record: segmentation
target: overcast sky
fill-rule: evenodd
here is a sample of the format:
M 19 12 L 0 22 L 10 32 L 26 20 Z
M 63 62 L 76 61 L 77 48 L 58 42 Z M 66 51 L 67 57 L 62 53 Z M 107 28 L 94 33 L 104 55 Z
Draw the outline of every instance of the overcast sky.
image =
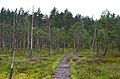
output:
M 30 11 L 32 10 L 32 6 L 36 7 L 35 8 L 36 11 L 39 6 L 41 11 L 44 14 L 49 14 L 50 12 L 53 8 L 54 7 L 56 7 L 60 12 L 65 10 L 66 8 L 73 13 L 74 16 L 79 13 L 80 14 L 84 16 L 88 16 L 92 17 L 93 14 L 94 19 L 99 18 L 103 10 L 104 11 L 106 9 L 107 9 L 112 13 L 119 14 L 120 16 L 120 0 L 0 0 L 0 10 L 3 7 L 8 8 L 14 10 L 16 9 L 14 8 L 18 8 L 18 10 L 21 6 L 22 7 L 26 10 L 30 10 Z

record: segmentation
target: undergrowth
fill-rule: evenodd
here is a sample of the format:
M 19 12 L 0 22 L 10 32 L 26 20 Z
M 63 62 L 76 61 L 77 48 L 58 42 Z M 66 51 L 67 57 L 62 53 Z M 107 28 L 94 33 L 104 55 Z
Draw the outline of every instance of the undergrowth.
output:
M 40 54 L 35 51 L 36 52 L 33 52 L 35 57 L 36 57 L 37 60 L 33 61 L 29 61 L 27 57 L 28 56 L 26 56 L 22 53 L 18 54 L 18 55 L 16 54 L 14 61 L 14 71 L 13 78 L 16 79 L 50 79 L 51 76 L 54 72 L 64 53 L 62 52 L 63 53 L 59 52 L 55 52 L 51 53 L 51 54 L 49 57 L 47 53 L 43 54 L 42 55 L 41 57 Z M 10 54 L 6 53 L 7 54 L 2 54 L 4 55 L 0 61 L 0 79 L 8 79 L 9 75 L 10 68 L 11 58 Z M 41 58 L 41 63 L 40 61 Z M 25 51 L 24 53 L 26 53 Z
M 78 55 L 82 55 L 86 58 L 84 59 L 83 59 L 76 61 L 70 61 L 71 67 L 71 79 L 120 79 L 120 56 L 116 53 L 112 51 L 111 53 L 111 51 L 107 53 L 108 54 L 104 57 L 96 59 L 94 59 L 91 53 L 92 52 L 86 51 L 82 51 L 79 53 L 76 54 Z

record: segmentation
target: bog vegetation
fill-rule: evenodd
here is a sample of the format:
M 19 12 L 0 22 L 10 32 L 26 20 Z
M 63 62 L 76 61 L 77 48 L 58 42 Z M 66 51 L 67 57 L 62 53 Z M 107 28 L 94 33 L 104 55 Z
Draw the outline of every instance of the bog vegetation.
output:
M 67 9 L 63 12 L 60 12 L 55 8 L 51 11 L 49 16 L 41 13 L 40 9 L 38 9 L 35 13 L 33 8 L 33 13 L 31 14 L 23 9 L 24 8 L 16 9 L 15 11 L 3 8 L 2 8 L 0 12 L 0 79 L 8 79 L 6 78 L 13 79 L 11 78 L 18 79 L 50 79 L 61 59 L 66 53 L 70 53 L 70 52 L 74 54 L 73 57 L 68 58 L 68 60 L 71 66 L 71 78 L 74 79 L 120 79 L 120 24 L 120 16 L 113 13 L 111 13 L 107 10 L 103 11 L 101 15 L 100 19 L 94 20 L 93 17 L 83 16 L 79 14 L 77 14 L 74 18 L 71 12 Z

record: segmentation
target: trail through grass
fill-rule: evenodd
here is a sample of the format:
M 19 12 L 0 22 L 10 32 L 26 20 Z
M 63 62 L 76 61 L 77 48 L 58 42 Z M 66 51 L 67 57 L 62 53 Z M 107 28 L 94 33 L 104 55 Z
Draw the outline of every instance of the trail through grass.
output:
M 63 53 L 62 53 L 56 52 L 58 53 L 51 53 L 50 57 L 45 55 L 44 56 L 43 58 L 42 56 L 42 66 L 39 60 L 32 61 L 29 61 L 25 56 L 19 55 L 16 56 L 15 59 L 14 75 L 13 78 L 16 79 L 50 79 L 51 76 L 55 70 L 63 55 Z M 11 59 L 10 55 L 5 55 L 7 56 L 3 56 L 5 57 L 1 59 L 3 60 L 0 60 L 0 79 L 8 79 L 10 67 L 10 63 Z M 35 55 L 37 56 L 36 57 L 38 56 L 38 60 L 39 59 L 39 55 Z

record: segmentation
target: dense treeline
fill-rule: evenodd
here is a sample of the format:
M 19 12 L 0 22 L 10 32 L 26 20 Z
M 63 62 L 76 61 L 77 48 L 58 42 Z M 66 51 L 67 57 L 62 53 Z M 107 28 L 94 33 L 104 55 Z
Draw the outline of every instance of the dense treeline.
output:
M 85 17 L 79 14 L 74 17 L 73 16 L 71 12 L 67 9 L 63 12 L 60 12 L 55 8 L 51 11 L 50 16 L 46 15 L 43 15 L 40 10 L 40 9 L 32 14 L 28 14 L 30 13 L 23 10 L 25 9 L 22 8 L 19 10 L 12 11 L 8 9 L 2 8 L 0 12 L 0 48 L 5 50 L 10 49 L 17 48 L 29 50 L 31 49 L 31 47 L 35 49 L 40 49 L 44 47 L 48 47 L 49 48 L 49 52 L 52 50 L 59 50 L 59 48 L 62 48 L 64 51 L 64 48 L 72 48 L 76 50 L 76 52 L 80 51 L 82 49 L 87 48 L 85 49 L 90 49 L 98 54 L 106 55 L 108 48 L 113 49 L 117 49 L 120 54 L 120 16 L 118 15 L 112 14 L 107 10 L 103 11 L 103 12 L 99 20 L 94 20 L 94 19 L 87 16 Z M 33 28 L 31 27 L 32 25 L 33 27 Z

